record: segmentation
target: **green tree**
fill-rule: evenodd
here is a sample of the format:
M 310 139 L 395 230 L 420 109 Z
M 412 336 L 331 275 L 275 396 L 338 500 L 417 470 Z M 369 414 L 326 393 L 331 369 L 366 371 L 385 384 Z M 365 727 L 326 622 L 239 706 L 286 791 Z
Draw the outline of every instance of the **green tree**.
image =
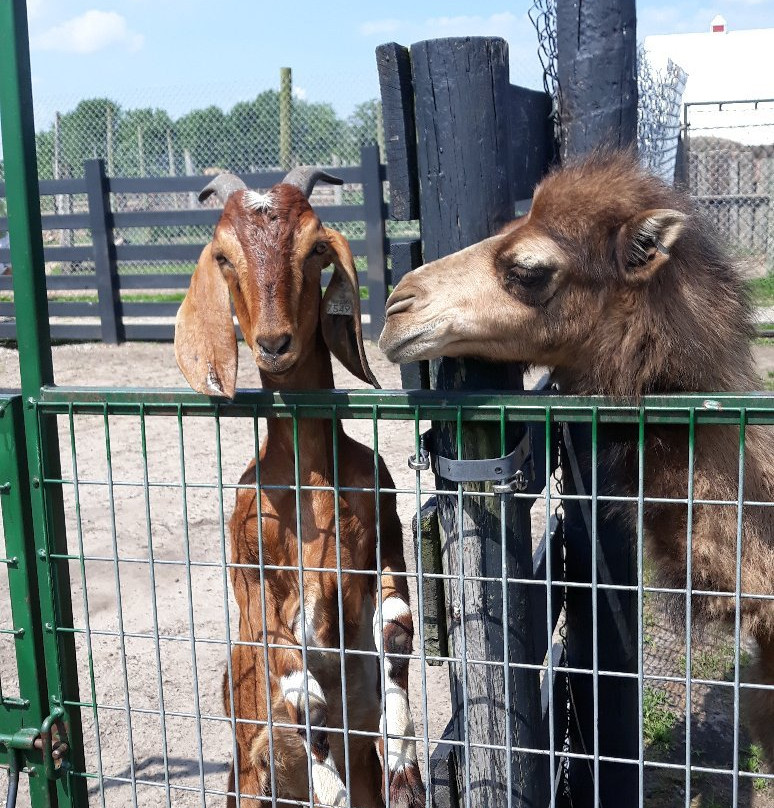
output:
M 311 103 L 295 99 L 293 107 L 292 136 L 292 148 L 294 157 L 299 164 L 314 164 L 327 165 L 331 163 L 334 155 L 340 153 L 340 144 L 344 143 L 346 132 L 346 124 L 338 118 L 331 104 L 327 103 Z
M 211 168 L 230 168 L 229 148 L 230 144 L 230 130 L 226 116 L 221 109 L 214 105 L 204 109 L 194 110 L 177 120 L 176 125 L 177 139 L 181 150 L 187 150 L 191 156 L 195 172 L 201 172 Z
M 40 179 L 54 179 L 54 131 L 53 126 L 50 129 L 36 133 L 36 148 L 38 168 L 38 174 Z
M 381 117 L 381 102 L 377 99 L 371 99 L 356 106 L 347 121 L 348 136 L 347 140 L 348 152 L 346 156 L 349 162 L 358 162 L 361 147 L 378 142 L 378 135 L 379 121 Z
M 115 156 L 115 169 L 117 174 L 127 176 L 169 176 L 169 160 L 168 137 L 172 137 L 173 153 L 176 152 L 174 132 L 175 126 L 167 112 L 159 109 L 144 108 L 126 111 L 120 121 L 116 137 Z
M 258 95 L 253 101 L 237 103 L 227 115 L 230 147 L 230 165 L 233 171 L 248 172 L 279 165 L 279 94 L 272 89 Z
M 76 176 L 81 174 L 84 160 L 98 158 L 106 159 L 108 150 L 108 127 L 111 131 L 113 143 L 122 113 L 119 105 L 108 98 L 97 98 L 81 101 L 74 110 L 61 116 L 61 159 L 71 173 Z

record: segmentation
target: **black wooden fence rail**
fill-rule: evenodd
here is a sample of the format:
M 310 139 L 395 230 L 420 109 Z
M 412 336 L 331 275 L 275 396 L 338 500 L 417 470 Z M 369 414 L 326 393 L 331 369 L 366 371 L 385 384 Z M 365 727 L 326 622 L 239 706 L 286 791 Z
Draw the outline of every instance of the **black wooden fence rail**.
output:
M 195 176 L 125 178 L 106 176 L 104 160 L 90 160 L 85 163 L 84 178 L 40 181 L 40 196 L 85 195 L 88 205 L 87 212 L 42 215 L 42 226 L 45 231 L 91 230 L 92 243 L 74 246 L 45 246 L 45 262 L 94 265 L 94 271 L 46 275 L 49 293 L 66 290 L 96 293 L 96 302 L 54 301 L 48 302 L 49 318 L 99 318 L 99 323 L 51 323 L 51 337 L 56 340 L 101 340 L 111 344 L 127 340 L 172 340 L 174 327 L 171 323 L 129 323 L 124 318 L 171 318 L 177 313 L 179 302 L 129 302 L 121 300 L 121 292 L 184 290 L 189 286 L 190 272 L 127 272 L 125 266 L 134 262 L 196 262 L 205 243 L 116 243 L 115 232 L 132 228 L 214 226 L 221 211 L 215 208 L 120 211 L 111 209 L 111 195 L 198 193 L 212 177 Z M 347 183 L 362 185 L 363 203 L 314 206 L 323 222 L 365 222 L 365 238 L 349 240 L 354 256 L 367 258 L 367 270 L 359 271 L 360 285 L 368 289 L 369 297 L 362 301 L 365 336 L 375 340 L 380 332 L 390 275 L 386 260 L 391 247 L 385 228 L 387 208 L 383 186 L 386 176 L 385 166 L 381 164 L 376 144 L 361 149 L 361 166 L 328 168 Z M 13 301 L 0 300 L 0 339 L 16 339 Z M 241 175 L 250 188 L 267 188 L 282 180 L 285 172 L 266 171 Z M 0 294 L 12 291 L 12 276 L 0 275 Z M 0 249 L 0 264 L 10 263 L 10 249 Z M 0 231 L 7 231 L 7 218 L 0 216 Z M 0 196 L 5 197 L 5 184 L 0 182 Z

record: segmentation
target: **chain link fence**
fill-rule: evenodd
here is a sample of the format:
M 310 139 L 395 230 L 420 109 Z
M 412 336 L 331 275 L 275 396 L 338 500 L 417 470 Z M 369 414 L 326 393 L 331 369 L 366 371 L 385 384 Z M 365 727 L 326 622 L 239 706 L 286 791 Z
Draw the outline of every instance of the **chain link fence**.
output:
M 774 100 L 762 101 L 716 102 L 685 104 L 686 153 L 683 180 L 713 229 L 720 234 L 742 259 L 749 274 L 757 278 L 774 272 L 774 216 L 772 212 L 772 197 L 774 193 Z
M 38 169 L 41 180 L 82 176 L 84 159 L 104 158 L 109 176 L 167 176 L 209 173 L 219 169 L 245 173 L 269 169 L 289 168 L 298 164 L 357 165 L 361 146 L 381 140 L 378 86 L 368 77 L 339 76 L 329 80 L 322 76 L 293 86 L 289 69 L 271 88 L 245 84 L 238 88 L 215 85 L 192 88 L 138 89 L 135 96 L 116 101 L 108 97 L 86 99 L 39 96 L 36 101 Z
M 104 159 L 108 177 L 160 177 L 287 169 L 300 164 L 343 166 L 359 165 L 362 145 L 383 142 L 378 86 L 367 77 L 305 76 L 295 87 L 289 70 L 281 70 L 275 86 L 258 90 L 253 86 L 216 85 L 194 88 L 138 89 L 135 98 L 123 98 L 121 104 L 108 97 L 86 99 L 37 96 L 36 103 L 38 172 L 41 180 L 82 178 L 86 159 Z M 193 193 L 111 193 L 111 210 L 115 213 L 142 211 L 199 209 L 200 204 Z M 116 244 L 188 244 L 206 242 L 211 228 L 192 226 L 116 229 Z M 61 194 L 42 197 L 42 213 L 65 214 L 88 212 L 86 195 Z M 92 243 L 90 230 L 58 230 L 43 233 L 48 245 L 75 246 Z M 317 204 L 362 204 L 362 188 L 358 185 L 327 191 Z M 136 262 L 119 267 L 119 271 L 158 273 L 193 269 L 174 261 Z M 351 239 L 363 239 L 365 227 L 363 222 L 330 223 Z M 93 271 L 93 266 L 66 266 L 63 271 Z
M 662 69 L 653 64 L 643 47 L 638 51 L 638 117 L 637 144 L 641 162 L 663 180 L 670 183 L 674 180 L 680 135 L 682 99 L 687 79 L 687 73 L 670 59 Z
M 666 65 L 660 68 L 652 63 L 644 49 L 640 48 L 638 52 L 638 114 L 637 143 L 640 159 L 643 165 L 670 183 L 674 178 L 680 130 L 680 112 L 687 76 L 684 70 L 670 60 Z M 538 41 L 538 51 L 544 74 L 544 87 L 554 100 L 554 120 L 558 137 L 560 128 L 561 90 L 557 70 L 557 0 L 534 0 L 529 12 L 529 16 L 536 30 Z

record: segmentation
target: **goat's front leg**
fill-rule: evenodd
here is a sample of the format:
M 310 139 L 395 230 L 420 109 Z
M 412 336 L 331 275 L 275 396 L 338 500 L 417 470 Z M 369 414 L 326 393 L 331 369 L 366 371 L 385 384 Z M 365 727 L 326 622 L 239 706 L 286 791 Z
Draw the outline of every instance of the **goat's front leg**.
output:
M 315 806 L 346 806 L 346 788 L 339 774 L 331 752 L 327 729 L 328 707 L 325 695 L 318 681 L 310 671 L 304 672 L 302 654 L 298 649 L 278 649 L 277 661 L 282 693 L 292 723 L 297 724 L 297 730 L 311 759 L 311 772 Z M 297 640 L 288 631 L 288 643 L 295 645 Z M 307 734 L 307 710 L 311 729 Z
M 381 603 L 377 595 L 374 617 L 374 639 L 377 649 L 384 649 L 384 689 L 385 695 L 379 729 L 383 734 L 386 722 L 387 750 L 384 749 L 384 736 L 377 741 L 383 765 L 386 769 L 391 808 L 417 808 L 425 805 L 425 788 L 418 768 L 414 728 L 408 697 L 408 681 L 409 659 L 413 645 L 413 620 L 409 604 L 408 584 L 405 576 L 393 573 L 405 573 L 401 526 L 397 514 L 394 497 L 383 496 L 381 506 L 382 525 L 381 540 Z

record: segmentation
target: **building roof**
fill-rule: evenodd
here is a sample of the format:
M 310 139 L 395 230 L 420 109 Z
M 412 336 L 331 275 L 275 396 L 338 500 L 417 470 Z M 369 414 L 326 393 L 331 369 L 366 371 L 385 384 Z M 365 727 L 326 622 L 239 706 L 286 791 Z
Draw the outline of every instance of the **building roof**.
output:
M 645 37 L 644 46 L 653 66 L 660 68 L 670 59 L 684 69 L 688 75 L 683 98 L 684 103 L 765 100 L 770 101 L 753 109 L 751 105 L 739 106 L 734 125 L 738 131 L 725 133 L 707 133 L 748 143 L 770 143 L 774 141 L 774 28 L 766 28 L 734 31 L 720 15 L 709 23 L 706 32 L 683 34 L 656 35 Z M 718 111 L 717 115 L 709 106 L 705 109 L 695 108 L 697 112 L 701 112 L 704 125 L 711 129 L 731 121 L 731 116 Z
M 654 35 L 645 38 L 645 49 L 657 63 L 670 58 L 688 72 L 688 81 L 684 97 L 684 101 L 722 101 L 746 99 L 774 98 L 774 28 L 768 28 L 734 31 L 727 28 L 724 32 L 707 32 L 684 34 Z

